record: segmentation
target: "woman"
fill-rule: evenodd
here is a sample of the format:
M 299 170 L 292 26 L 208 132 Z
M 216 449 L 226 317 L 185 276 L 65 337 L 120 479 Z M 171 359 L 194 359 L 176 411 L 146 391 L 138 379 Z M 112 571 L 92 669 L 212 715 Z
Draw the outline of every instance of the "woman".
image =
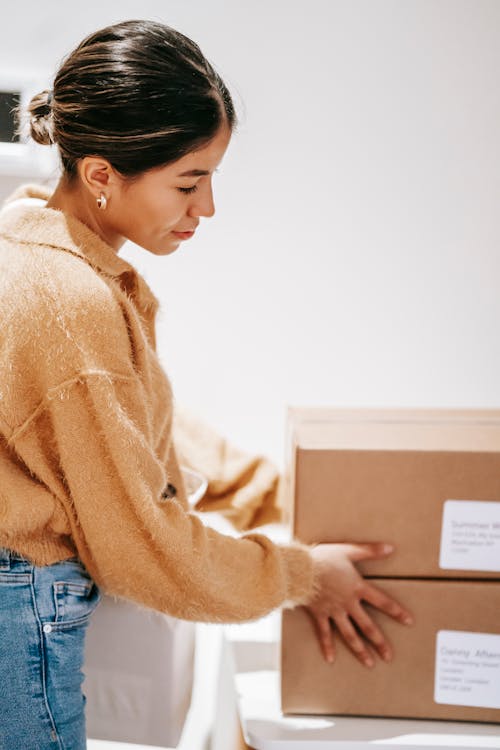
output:
M 236 622 L 256 618 L 280 606 L 306 605 L 315 622 L 325 658 L 334 660 L 330 617 L 361 662 L 373 667 L 373 651 L 390 660 L 390 647 L 361 603 L 363 599 L 400 621 L 409 622 L 409 613 L 359 576 L 353 564 L 356 560 L 380 557 L 391 551 L 383 545 L 277 545 L 257 532 L 235 539 L 206 528 L 189 509 L 172 435 L 173 403 L 171 387 L 155 353 L 155 316 L 159 303 L 142 277 L 118 253 L 126 239 L 157 255 L 168 255 L 195 232 L 202 218 L 214 215 L 211 179 L 227 148 L 236 120 L 229 91 L 195 44 L 180 33 L 153 21 L 127 21 L 103 29 L 85 38 L 60 66 L 52 89 L 35 96 L 29 105 L 31 134 L 41 144 L 57 143 L 63 171 L 54 193 L 39 186 L 24 186 L 11 196 L 0 218 L 1 339 L 0 462 L 0 644 L 0 747 L 5 748 L 82 748 L 86 747 L 82 663 L 85 628 L 103 590 L 180 618 L 216 622 Z M 274 477 L 239 472 L 239 481 L 268 503 L 276 489 Z

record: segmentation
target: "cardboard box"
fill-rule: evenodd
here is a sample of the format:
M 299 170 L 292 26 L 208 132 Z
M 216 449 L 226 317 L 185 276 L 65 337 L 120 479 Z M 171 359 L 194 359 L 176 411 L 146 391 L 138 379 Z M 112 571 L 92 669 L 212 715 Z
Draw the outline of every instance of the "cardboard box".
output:
M 287 471 L 289 483 L 290 517 L 293 535 L 305 543 L 353 541 L 381 541 L 394 543 L 397 551 L 384 561 L 362 563 L 359 568 L 365 575 L 395 577 L 500 578 L 500 410 L 410 410 L 290 408 L 288 418 L 288 452 Z
M 91 618 L 86 636 L 83 692 L 86 698 L 87 735 L 91 738 L 159 747 L 175 747 L 179 742 L 190 705 L 194 678 L 195 623 L 178 619 L 157 611 L 143 607 L 134 602 L 102 593 L 102 599 Z M 182 465 L 181 470 L 189 503 L 192 509 L 206 490 L 207 482 L 203 476 Z M 203 522 L 217 527 L 216 514 L 202 514 Z
M 458 581 L 376 580 L 375 584 L 406 605 L 415 616 L 415 624 L 409 627 L 401 625 L 371 607 L 370 612 L 382 628 L 393 647 L 395 659 L 387 665 L 377 655 L 375 668 L 369 669 L 359 663 L 336 634 L 337 655 L 334 664 L 327 664 L 322 656 L 312 620 L 305 609 L 285 610 L 282 617 L 282 663 L 281 667 L 282 709 L 285 714 L 335 714 L 411 718 L 445 719 L 500 723 L 500 583 L 488 581 Z
M 174 618 L 162 613 L 141 607 L 135 603 L 103 594 L 102 599 L 91 618 L 86 636 L 83 691 L 86 697 L 87 734 L 90 738 L 171 748 L 178 744 L 191 701 L 194 670 L 195 624 Z

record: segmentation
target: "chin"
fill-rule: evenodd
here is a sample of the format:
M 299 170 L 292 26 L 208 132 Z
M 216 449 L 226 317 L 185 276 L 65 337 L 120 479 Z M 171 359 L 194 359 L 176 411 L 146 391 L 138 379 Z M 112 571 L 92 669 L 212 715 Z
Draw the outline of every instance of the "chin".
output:
M 162 256 L 170 254 L 176 251 L 181 243 L 181 240 L 170 240 L 170 241 L 159 243 L 155 245 L 144 245 L 143 247 L 150 252 L 158 256 Z

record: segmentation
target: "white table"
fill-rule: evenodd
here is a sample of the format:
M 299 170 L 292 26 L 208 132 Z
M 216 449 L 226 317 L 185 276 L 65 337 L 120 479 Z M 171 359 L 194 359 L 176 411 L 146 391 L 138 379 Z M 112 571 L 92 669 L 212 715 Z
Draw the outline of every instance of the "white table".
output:
M 213 731 L 211 750 L 241 750 L 248 747 L 257 750 L 374 750 L 381 747 L 390 750 L 419 750 L 433 748 L 437 750 L 481 750 L 485 748 L 500 748 L 500 725 L 435 721 L 356 718 L 330 716 L 302 717 L 283 716 L 280 709 L 279 670 L 279 615 L 275 613 L 255 623 L 225 627 L 224 631 L 215 726 Z

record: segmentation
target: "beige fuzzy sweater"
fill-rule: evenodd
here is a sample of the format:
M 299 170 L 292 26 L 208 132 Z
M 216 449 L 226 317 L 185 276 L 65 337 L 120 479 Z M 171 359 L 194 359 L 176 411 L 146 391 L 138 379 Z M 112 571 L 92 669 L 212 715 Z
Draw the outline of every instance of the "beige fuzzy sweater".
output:
M 22 553 L 39 566 L 78 555 L 101 590 L 183 619 L 219 622 L 241 621 L 258 617 L 283 604 L 306 602 L 313 590 L 311 550 L 301 544 L 277 545 L 256 532 L 233 538 L 206 527 L 188 506 L 178 459 L 208 476 L 208 491 L 199 508 L 221 510 L 239 529 L 247 530 L 259 523 L 276 519 L 279 475 L 266 459 L 248 457 L 195 420 L 176 415 L 175 429 L 173 391 L 156 353 L 155 318 L 159 303 L 142 276 L 86 225 L 70 215 L 44 206 L 51 190 L 38 185 L 23 185 L 10 196 L 0 214 L 0 545 Z

